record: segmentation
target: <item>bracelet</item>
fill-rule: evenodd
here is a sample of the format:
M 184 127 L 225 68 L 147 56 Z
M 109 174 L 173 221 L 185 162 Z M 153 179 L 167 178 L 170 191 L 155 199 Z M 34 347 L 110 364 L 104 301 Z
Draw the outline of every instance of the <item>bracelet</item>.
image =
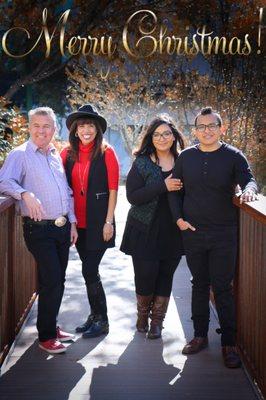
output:
M 105 221 L 105 223 L 113 226 L 113 222 L 109 221 Z

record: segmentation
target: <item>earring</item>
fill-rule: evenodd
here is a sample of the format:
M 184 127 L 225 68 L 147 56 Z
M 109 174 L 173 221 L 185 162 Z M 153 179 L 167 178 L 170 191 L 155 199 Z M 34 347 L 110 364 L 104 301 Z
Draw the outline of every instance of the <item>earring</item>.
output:
M 78 137 L 77 131 L 75 134 L 75 137 Z

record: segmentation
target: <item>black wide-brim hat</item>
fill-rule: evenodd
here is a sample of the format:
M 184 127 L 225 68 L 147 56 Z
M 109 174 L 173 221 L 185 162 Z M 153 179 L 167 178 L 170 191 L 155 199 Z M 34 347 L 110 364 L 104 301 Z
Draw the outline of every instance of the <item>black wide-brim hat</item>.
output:
M 98 113 L 90 104 L 86 104 L 78 108 L 78 111 L 69 114 L 66 120 L 66 124 L 68 129 L 70 130 L 72 124 L 76 119 L 81 118 L 85 118 L 96 119 L 99 123 L 102 129 L 103 134 L 106 131 L 107 127 L 107 121 L 101 116 Z

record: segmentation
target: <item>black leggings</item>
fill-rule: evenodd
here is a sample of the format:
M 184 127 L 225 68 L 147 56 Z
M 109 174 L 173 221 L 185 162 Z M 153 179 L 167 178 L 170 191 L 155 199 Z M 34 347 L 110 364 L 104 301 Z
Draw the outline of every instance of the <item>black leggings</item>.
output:
M 105 252 L 105 249 L 95 250 L 86 250 L 86 229 L 78 228 L 78 238 L 76 243 L 76 247 L 80 258 L 82 262 L 82 274 L 87 285 L 100 281 L 99 265 L 103 256 Z
M 169 297 L 171 293 L 172 287 L 173 276 L 176 269 L 180 261 L 181 257 L 153 261 L 140 259 L 132 256 L 135 275 L 135 279 L 136 293 L 144 296 L 153 294 L 159 296 Z

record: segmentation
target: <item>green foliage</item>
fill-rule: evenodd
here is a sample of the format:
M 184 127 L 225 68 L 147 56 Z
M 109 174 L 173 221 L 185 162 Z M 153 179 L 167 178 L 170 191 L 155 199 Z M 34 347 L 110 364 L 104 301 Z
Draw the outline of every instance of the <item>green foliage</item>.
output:
M 0 166 L 3 162 L 10 150 L 26 141 L 28 137 L 27 133 L 26 118 L 22 115 L 20 110 L 16 107 L 11 107 L 7 101 L 2 97 L 0 97 Z

